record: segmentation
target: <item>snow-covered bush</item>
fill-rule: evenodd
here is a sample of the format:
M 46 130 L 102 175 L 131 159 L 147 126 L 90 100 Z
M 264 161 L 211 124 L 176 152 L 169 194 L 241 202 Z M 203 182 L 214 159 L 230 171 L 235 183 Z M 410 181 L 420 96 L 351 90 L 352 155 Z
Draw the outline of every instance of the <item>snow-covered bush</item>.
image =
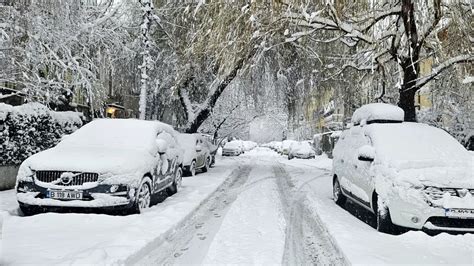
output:
M 43 150 L 50 148 L 59 142 L 63 135 L 70 134 L 82 126 L 82 114 L 75 112 L 58 112 L 52 111 L 42 104 L 36 103 L 30 103 L 19 106 L 11 106 L 0 102 L 0 165 L 14 165 L 19 164 L 28 157 Z

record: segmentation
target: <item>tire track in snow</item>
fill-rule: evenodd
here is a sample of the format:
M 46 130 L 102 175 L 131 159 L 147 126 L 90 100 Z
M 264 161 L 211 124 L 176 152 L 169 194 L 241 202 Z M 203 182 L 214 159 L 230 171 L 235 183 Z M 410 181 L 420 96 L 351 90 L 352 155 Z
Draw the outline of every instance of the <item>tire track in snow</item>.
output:
M 188 264 L 195 264 L 206 256 L 207 249 L 212 241 L 213 237 L 217 232 L 225 214 L 229 207 L 237 197 L 247 180 L 252 168 L 250 165 L 242 165 L 237 168 L 217 191 L 213 194 L 197 209 L 190 216 L 185 222 L 168 235 L 165 240 L 155 246 L 146 254 L 139 258 L 133 259 L 126 264 L 145 265 L 157 265 Z
M 276 165 L 273 169 L 277 181 L 287 223 L 285 250 L 282 260 L 282 264 L 287 265 L 306 265 L 310 264 L 323 265 L 349 265 L 338 248 L 333 242 L 328 232 L 320 222 L 317 214 L 311 211 L 307 206 L 306 195 L 300 189 L 296 189 L 288 173 L 282 165 Z

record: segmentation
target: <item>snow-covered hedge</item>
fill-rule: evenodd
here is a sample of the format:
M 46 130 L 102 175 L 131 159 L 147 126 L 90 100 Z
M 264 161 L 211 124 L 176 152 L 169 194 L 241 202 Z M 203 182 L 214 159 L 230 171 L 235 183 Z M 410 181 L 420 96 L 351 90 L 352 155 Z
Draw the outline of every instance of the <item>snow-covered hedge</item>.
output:
M 52 111 L 42 104 L 36 103 L 30 103 L 19 106 L 11 106 L 0 102 L 0 165 L 14 165 L 19 164 L 28 157 L 36 153 L 49 148 L 58 143 L 63 135 L 70 134 L 82 126 L 82 114 L 75 112 L 58 112 Z

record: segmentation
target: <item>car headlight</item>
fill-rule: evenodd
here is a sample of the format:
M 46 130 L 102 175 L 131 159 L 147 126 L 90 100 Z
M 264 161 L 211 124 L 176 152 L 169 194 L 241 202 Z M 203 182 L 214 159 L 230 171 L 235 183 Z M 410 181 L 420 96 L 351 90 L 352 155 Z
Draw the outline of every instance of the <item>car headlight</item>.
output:
M 34 186 L 33 182 L 24 181 L 20 181 L 17 185 L 17 189 L 16 187 L 17 192 L 24 192 L 22 193 L 31 192 L 35 192 Z
M 29 182 L 33 182 L 35 171 L 33 170 L 28 166 L 24 164 L 22 164 L 19 169 L 17 175 L 17 182 L 24 181 Z

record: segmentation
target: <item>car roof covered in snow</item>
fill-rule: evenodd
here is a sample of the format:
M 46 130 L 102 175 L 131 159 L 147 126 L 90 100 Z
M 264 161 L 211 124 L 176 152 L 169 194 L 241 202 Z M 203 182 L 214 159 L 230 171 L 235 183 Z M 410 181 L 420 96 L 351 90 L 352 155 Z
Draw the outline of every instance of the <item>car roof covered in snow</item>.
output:
M 357 125 L 364 121 L 368 122 L 381 121 L 385 121 L 400 122 L 404 121 L 404 111 L 400 107 L 389 104 L 381 103 L 373 103 L 364 105 L 356 110 L 353 115 L 351 122 Z
M 79 147 L 83 146 L 124 148 L 133 149 L 151 149 L 156 146 L 155 142 L 157 135 L 162 132 L 166 132 L 174 136 L 177 134 L 170 125 L 156 121 L 148 121 L 132 119 L 97 119 L 87 124 L 66 138 L 58 144 L 58 147 L 68 147 L 70 146 Z

